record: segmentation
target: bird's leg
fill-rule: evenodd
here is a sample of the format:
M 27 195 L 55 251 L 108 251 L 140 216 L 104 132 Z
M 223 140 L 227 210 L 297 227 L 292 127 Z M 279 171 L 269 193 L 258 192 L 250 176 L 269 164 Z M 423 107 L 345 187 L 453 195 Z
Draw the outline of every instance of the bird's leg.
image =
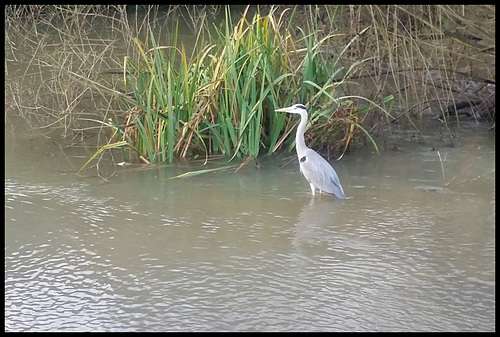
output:
M 314 184 L 310 183 L 310 187 L 312 192 L 313 197 L 315 194 L 315 188 Z

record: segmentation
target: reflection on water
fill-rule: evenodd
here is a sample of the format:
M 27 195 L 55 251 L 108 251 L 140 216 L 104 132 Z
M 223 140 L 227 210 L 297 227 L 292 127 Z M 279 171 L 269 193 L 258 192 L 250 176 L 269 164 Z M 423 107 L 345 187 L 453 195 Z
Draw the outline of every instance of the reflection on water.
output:
M 310 196 L 310 190 L 294 164 L 283 168 L 272 159 L 262 160 L 261 169 L 251 168 L 236 173 L 226 172 L 185 179 L 168 180 L 167 170 L 124 171 L 111 182 L 103 183 L 98 179 L 79 182 L 74 176 L 48 170 L 23 172 L 24 158 L 19 151 L 7 151 L 5 197 L 6 240 L 5 257 L 5 328 L 10 331 L 394 331 L 493 331 L 495 323 L 494 274 L 494 176 L 469 182 L 467 188 L 448 189 L 448 193 L 437 193 L 419 186 L 440 186 L 439 162 L 399 153 L 387 160 L 389 154 L 349 158 L 335 165 L 350 199 L 340 200 L 328 195 Z M 471 174 L 487 171 L 493 164 L 493 152 L 479 153 L 470 158 L 477 166 Z M 455 162 L 454 152 L 450 151 L 448 161 Z
M 345 201 L 330 197 L 330 196 L 323 195 L 317 198 L 311 198 L 308 203 L 305 203 L 300 212 L 298 217 L 298 221 L 296 225 L 296 234 L 292 242 L 298 248 L 303 244 L 316 244 L 329 241 L 328 232 L 335 227 L 335 217 L 337 212 Z

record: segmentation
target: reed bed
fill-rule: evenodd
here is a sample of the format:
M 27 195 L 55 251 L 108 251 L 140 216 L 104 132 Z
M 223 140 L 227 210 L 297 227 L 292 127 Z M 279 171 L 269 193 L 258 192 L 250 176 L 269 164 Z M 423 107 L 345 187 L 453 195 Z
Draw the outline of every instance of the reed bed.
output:
M 239 16 L 230 12 L 231 7 L 213 6 L 37 6 L 6 6 L 6 31 L 15 31 L 24 38 L 14 40 L 11 33 L 6 33 L 6 61 L 10 64 L 29 64 L 25 70 L 6 71 L 6 107 L 16 111 L 28 122 L 34 132 L 48 134 L 57 129 L 72 143 L 96 137 L 94 158 L 101 158 L 118 148 L 123 160 L 156 163 L 183 158 L 207 158 L 223 155 L 229 160 L 254 158 L 263 153 L 271 154 L 283 148 L 292 150 L 295 121 L 273 109 L 303 102 L 310 110 L 310 127 L 306 135 L 308 144 L 321 152 L 332 153 L 338 158 L 353 145 L 367 141 L 378 150 L 374 136 L 391 134 L 395 126 L 415 129 L 424 134 L 424 121 L 437 115 L 453 138 L 458 136 L 449 123 L 460 124 L 458 109 L 460 103 L 483 104 L 487 114 L 494 110 L 494 29 L 494 6 L 275 6 L 258 8 L 246 7 Z M 195 34 L 194 45 L 185 45 L 179 31 L 179 20 L 184 20 Z M 103 28 L 110 30 L 104 39 L 98 34 Z M 20 54 L 19 49 L 32 50 L 27 54 Z M 475 114 L 478 120 L 489 115 Z
M 352 71 L 366 60 L 355 62 L 348 70 L 338 69 L 336 62 L 327 54 L 335 34 L 320 35 L 316 30 L 309 34 L 299 28 L 300 35 L 295 37 L 290 28 L 294 13 L 285 21 L 286 10 L 277 15 L 273 7 L 266 16 L 257 12 L 251 20 L 247 19 L 248 6 L 240 20 L 234 23 L 227 7 L 225 13 L 225 25 L 217 27 L 214 34 L 198 38 L 193 52 L 189 57 L 183 45 L 177 46 L 177 29 L 171 47 L 159 46 L 150 31 L 151 48 L 147 49 L 139 39 L 134 40 L 143 58 L 137 63 L 126 57 L 124 70 L 127 89 L 134 93 L 133 107 L 127 120 L 127 125 L 133 124 L 132 131 L 120 130 L 121 139 L 130 142 L 149 162 L 156 162 L 203 155 L 207 158 L 212 155 L 223 154 L 232 158 L 257 157 L 263 149 L 269 155 L 279 148 L 293 127 L 289 124 L 284 131 L 287 116 L 274 112 L 275 108 L 301 102 L 308 104 L 312 112 L 311 121 L 325 120 L 317 126 L 316 140 L 322 141 L 326 138 L 338 137 L 336 144 L 346 148 L 359 128 L 371 137 L 359 124 L 357 115 L 369 106 L 376 107 L 389 114 L 387 110 L 379 104 L 370 101 L 367 106 L 358 106 L 348 97 L 339 97 L 337 88 L 346 80 Z M 341 72 L 343 81 L 334 82 L 334 78 Z M 392 96 L 384 97 L 383 105 L 391 101 Z

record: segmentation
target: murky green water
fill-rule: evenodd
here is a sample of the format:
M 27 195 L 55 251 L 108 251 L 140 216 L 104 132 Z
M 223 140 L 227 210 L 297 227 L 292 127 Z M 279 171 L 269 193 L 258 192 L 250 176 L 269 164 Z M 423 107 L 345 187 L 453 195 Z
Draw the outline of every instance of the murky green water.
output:
M 107 183 L 98 178 L 79 179 L 72 172 L 84 161 L 42 144 L 6 134 L 5 245 L 5 329 L 12 331 L 145 331 L 465 331 L 494 331 L 495 305 L 494 173 L 484 174 L 494 168 L 494 146 L 492 140 L 479 131 L 454 148 L 441 148 L 441 156 L 446 155 L 446 174 L 458 184 L 442 190 L 442 177 L 439 159 L 429 144 L 402 144 L 404 151 L 386 151 L 381 154 L 355 153 L 334 164 L 349 198 L 343 201 L 327 195 L 312 197 L 307 183 L 300 175 L 296 160 L 282 168 L 289 158 L 262 158 L 260 169 L 252 165 L 238 172 L 221 172 L 184 179 L 165 179 L 194 166 L 143 170 L 119 168 L 116 176 Z

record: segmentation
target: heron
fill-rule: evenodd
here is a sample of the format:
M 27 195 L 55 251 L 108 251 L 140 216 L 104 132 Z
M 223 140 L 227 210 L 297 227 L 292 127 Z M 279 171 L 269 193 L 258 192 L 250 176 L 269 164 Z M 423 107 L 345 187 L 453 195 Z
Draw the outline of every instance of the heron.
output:
M 301 119 L 296 132 L 296 150 L 299 162 L 300 171 L 305 178 L 309 182 L 312 194 L 314 197 L 316 188 L 326 193 L 331 194 L 340 199 L 345 199 L 345 194 L 337 174 L 333 167 L 319 154 L 306 146 L 304 138 L 305 127 L 308 119 L 308 112 L 306 108 L 303 104 L 294 104 L 292 106 L 275 110 L 277 112 L 285 112 L 300 115 Z

